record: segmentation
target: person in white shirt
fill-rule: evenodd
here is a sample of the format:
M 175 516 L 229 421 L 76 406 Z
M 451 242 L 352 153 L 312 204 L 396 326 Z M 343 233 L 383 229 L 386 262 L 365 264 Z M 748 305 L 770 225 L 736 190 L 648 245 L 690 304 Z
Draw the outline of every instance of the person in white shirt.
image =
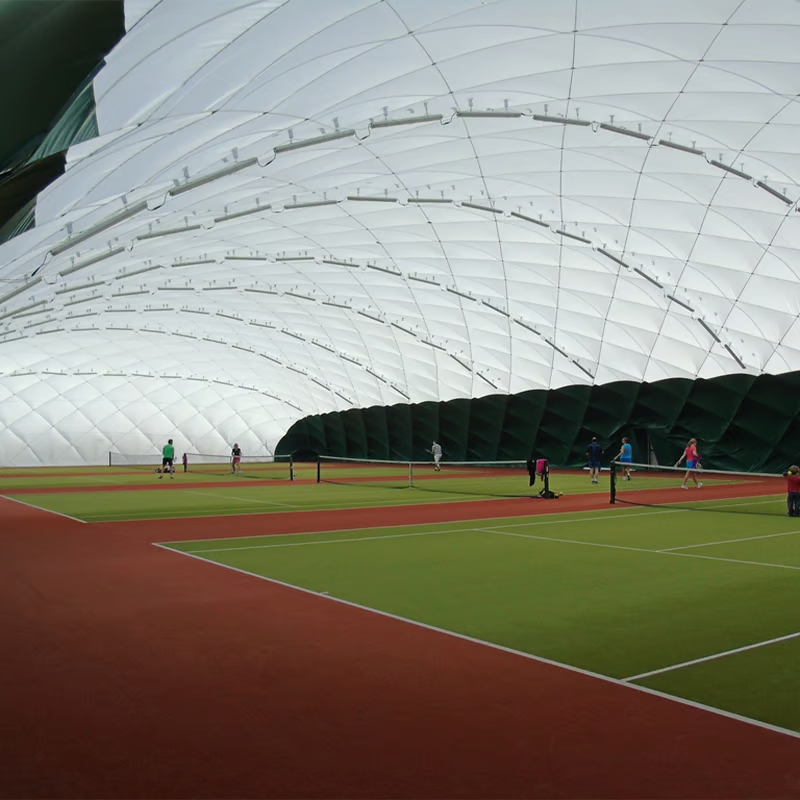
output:
M 432 444 L 431 452 L 433 456 L 435 465 L 434 467 L 435 471 L 441 471 L 440 463 L 442 456 L 442 447 L 438 442 L 434 441 Z

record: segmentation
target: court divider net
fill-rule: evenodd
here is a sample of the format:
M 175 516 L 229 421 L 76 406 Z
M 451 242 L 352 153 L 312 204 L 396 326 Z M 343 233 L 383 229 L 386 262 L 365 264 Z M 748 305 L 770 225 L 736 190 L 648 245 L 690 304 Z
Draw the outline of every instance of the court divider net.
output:
M 257 456 L 242 456 L 236 472 L 239 476 L 262 480 L 268 479 L 283 480 L 293 480 L 295 473 L 293 459 L 289 456 L 255 455 Z M 233 457 L 229 454 L 208 454 L 187 452 L 187 469 L 188 473 L 213 474 L 234 474 Z M 161 467 L 162 459 L 160 452 L 150 454 L 130 454 L 109 452 L 109 466 L 157 472 Z M 183 473 L 182 452 L 176 452 L 174 463 L 175 473 Z
M 317 463 L 317 482 L 365 488 L 417 490 L 442 493 L 455 496 L 462 495 L 517 498 L 526 497 L 541 497 L 543 491 L 549 491 L 550 472 L 538 476 L 531 486 L 527 461 L 473 461 L 463 462 L 441 461 L 438 466 L 432 461 L 402 461 L 320 456 Z

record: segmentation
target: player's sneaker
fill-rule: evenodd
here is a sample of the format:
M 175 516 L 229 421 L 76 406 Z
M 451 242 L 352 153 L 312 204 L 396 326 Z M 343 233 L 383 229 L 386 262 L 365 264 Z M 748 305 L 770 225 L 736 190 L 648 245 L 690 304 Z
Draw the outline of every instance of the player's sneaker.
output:
M 697 488 L 702 488 L 703 484 L 702 483 L 698 483 L 697 486 Z
M 687 490 L 688 488 L 689 487 L 685 484 L 682 484 L 681 487 L 681 489 Z

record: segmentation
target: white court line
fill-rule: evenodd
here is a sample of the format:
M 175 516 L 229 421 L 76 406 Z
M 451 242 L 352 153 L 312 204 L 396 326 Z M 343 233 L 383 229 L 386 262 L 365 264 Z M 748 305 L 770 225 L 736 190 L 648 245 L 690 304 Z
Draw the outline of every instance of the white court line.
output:
M 747 560 L 708 556 L 679 552 L 672 552 L 650 551 L 653 552 L 675 556 L 701 559 L 742 564 L 766 567 L 778 568 L 797 571 L 800 570 L 800 566 L 793 566 L 782 564 L 778 564 L 767 562 L 760 562 Z
M 242 537 L 231 537 L 226 539 L 184 540 L 156 543 L 164 546 L 194 544 L 218 541 L 242 541 L 254 539 L 276 538 L 287 536 L 315 535 L 348 532 L 358 529 L 345 528 L 325 531 L 310 531 L 282 534 L 259 534 Z M 486 531 L 500 530 L 508 528 L 563 524 L 601 520 L 605 517 L 587 517 L 580 519 L 562 519 L 502 524 L 485 529 Z M 231 547 L 185 551 L 194 553 L 260 549 L 289 546 L 284 544 L 265 544 L 241 547 Z M 417 532 L 384 536 L 355 537 L 336 541 L 344 542 L 423 535 Z M 467 531 L 481 531 L 485 528 L 472 526 L 432 531 L 428 533 L 455 533 Z M 652 516 L 657 514 L 676 513 L 681 510 L 634 513 L 623 513 L 616 516 L 627 517 Z M 290 543 L 294 545 L 303 545 L 326 544 L 335 540 L 319 540 L 308 542 Z M 413 526 L 407 524 L 388 526 L 380 526 L 381 529 L 407 528 Z M 519 519 L 524 517 L 512 517 L 508 519 Z M 434 524 L 448 524 L 446 523 L 430 523 Z M 479 522 L 477 519 L 470 522 Z M 646 552 L 657 552 L 649 550 Z
M 383 507 L 389 509 L 411 505 L 444 505 L 454 502 L 463 502 L 463 496 L 453 496 L 452 500 L 443 501 L 439 500 L 435 503 L 420 503 L 413 500 L 401 503 L 395 502 L 387 505 L 385 500 L 363 503 L 357 506 L 333 504 L 323 504 L 308 508 L 297 506 L 291 506 L 296 514 L 315 513 L 322 511 L 333 511 L 346 510 L 357 511 L 361 509 L 375 507 Z M 138 517 L 133 517 L 119 515 L 113 518 L 105 514 L 101 521 L 105 523 L 126 522 L 141 522 L 183 519 L 228 519 L 232 516 L 240 517 L 253 516 L 266 516 L 268 512 L 254 511 L 252 512 L 217 513 L 209 514 L 188 514 L 182 513 L 178 516 Z M 246 537 L 229 537 L 232 538 L 263 538 L 264 534 L 253 534 Z M 409 527 L 408 523 L 400 525 L 379 527 Z M 324 533 L 333 531 L 306 531 L 305 533 Z M 192 540 L 180 540 L 175 543 L 184 543 Z M 487 502 L 483 499 L 469 502 Z M 445 498 L 450 495 L 440 495 Z M 279 534 L 283 535 L 295 535 L 293 534 Z
M 180 539 L 169 542 L 154 542 L 152 543 L 167 546 L 174 544 L 199 544 L 206 542 L 229 541 L 233 542 L 254 539 L 276 538 L 282 536 L 314 536 L 321 533 L 347 533 L 360 530 L 392 530 L 396 528 L 409 528 L 421 525 L 447 525 L 447 522 L 436 522 L 411 524 L 405 522 L 398 525 L 374 525 L 368 528 L 339 528 L 317 531 L 298 531 L 294 533 L 274 533 L 270 534 L 254 533 L 247 536 L 232 536 L 221 539 Z M 546 519 L 539 522 L 531 522 L 529 518 L 521 515 L 517 517 L 507 517 L 507 519 L 525 519 L 527 522 L 511 522 L 506 525 L 494 525 L 493 528 L 527 528 L 533 525 L 565 525 L 571 522 L 595 522 L 603 519 L 611 511 L 617 511 L 621 513 L 611 516 L 624 517 L 650 517 L 659 514 L 675 514 L 684 513 L 686 509 L 678 508 L 661 511 L 644 511 L 628 513 L 627 509 L 610 508 L 600 512 L 604 516 L 598 517 L 585 517 L 578 519 Z M 432 533 L 456 533 L 460 531 L 473 531 L 482 530 L 473 526 L 464 528 L 452 528 Z M 281 546 L 272 544 L 264 544 L 246 548 L 250 550 Z M 217 550 L 240 550 L 245 549 L 240 547 L 228 547 Z M 585 511 L 568 511 L 563 514 L 585 514 Z M 490 520 L 464 520 L 464 522 L 493 522 Z M 178 519 L 204 519 L 204 517 L 178 517 Z M 345 539 L 344 541 L 362 541 L 365 537 L 361 539 Z M 307 544 L 325 544 L 320 542 L 307 542 Z M 254 516 L 246 513 L 235 516 Z M 207 550 L 197 550 L 196 552 L 210 552 Z M 372 538 L 381 539 L 386 537 L 377 536 Z M 561 516 L 559 513 L 552 516 Z
M 86 520 L 80 519 L 61 512 L 56 511 L 39 506 L 16 499 L 16 498 L 5 495 L 0 495 L 3 499 L 23 505 L 32 509 L 55 515 L 77 522 L 84 524 L 88 524 Z
M 767 534 L 759 536 L 743 537 L 742 538 L 710 542 L 661 549 L 657 552 L 668 552 L 703 547 L 748 541 L 752 541 L 798 534 L 800 530 L 779 533 Z
M 195 489 L 184 489 L 183 492 L 188 493 L 195 494 L 206 497 L 215 497 L 234 500 L 244 503 L 254 503 L 291 508 L 298 508 L 295 505 L 271 501 L 251 499 L 241 498 L 218 494 L 217 493 L 211 494 L 207 491 L 205 492 Z
M 577 520 L 554 520 L 534 523 L 520 523 L 490 527 L 471 527 L 378 536 L 358 537 L 333 540 L 319 540 L 307 542 L 295 542 L 237 547 L 212 548 L 196 550 L 177 550 L 189 554 L 195 554 L 219 552 L 233 552 L 241 550 L 271 549 L 276 548 L 370 541 L 452 533 L 479 532 L 550 542 L 621 550 L 660 555 L 670 555 L 756 566 L 796 570 L 800 570 L 800 566 L 796 566 L 710 556 L 637 547 L 551 537 L 530 534 L 509 532 L 507 528 L 549 524 L 561 524 Z M 193 542 L 153 543 L 171 550 L 169 545 L 192 544 L 201 542 L 201 540 Z M 314 532 L 317 534 L 330 532 Z M 302 534 L 286 534 L 293 536 Z
M 680 663 L 621 679 L 625 682 L 636 681 L 648 677 L 684 668 L 690 666 L 714 660 L 735 654 L 759 648 L 780 642 L 789 640 L 800 637 L 800 631 L 790 634 L 755 643 Z
M 194 554 L 224 552 L 247 551 L 257 549 L 268 549 L 305 546 L 313 545 L 369 541 L 413 537 L 436 535 L 451 533 L 469 532 L 476 529 L 460 529 L 437 531 L 429 531 L 401 534 L 392 534 L 384 536 L 374 536 L 327 540 L 299 542 L 290 542 L 278 544 L 259 546 L 248 546 L 236 548 L 218 548 L 195 550 L 181 550 L 180 552 Z
M 476 530 L 494 534 L 562 543 L 631 551 L 659 555 L 667 555 L 716 561 L 756 566 L 786 569 L 791 570 L 800 570 L 800 566 L 792 566 L 781 564 L 708 556 L 703 555 L 633 547 L 594 542 L 539 536 L 531 534 L 515 533 L 510 533 L 497 529 L 485 528 Z
M 644 686 L 625 682 L 619 679 L 525 652 L 424 623 L 326 594 L 322 595 L 318 592 L 215 561 L 210 561 L 192 553 L 177 550 L 158 544 L 153 545 L 174 554 L 178 554 L 226 569 L 276 585 L 338 603 L 370 613 L 481 646 L 533 661 L 537 663 L 545 664 L 633 690 L 740 722 L 800 740 L 800 733 L 784 728 L 703 704 L 698 702 L 675 696 Z
M 499 529 L 485 528 L 476 528 L 477 531 L 499 535 L 561 543 L 623 550 L 646 553 L 659 553 L 656 550 L 595 542 L 588 542 L 584 541 L 541 536 L 530 534 L 516 533 L 508 532 Z
M 185 493 L 191 493 L 203 496 L 213 496 L 225 499 L 237 500 L 243 503 L 254 503 L 278 506 L 289 508 L 297 508 L 297 506 L 290 504 L 260 500 L 238 498 L 214 493 L 213 495 L 209 494 L 214 490 L 214 487 L 210 487 L 205 491 L 198 489 L 181 488 L 181 491 Z M 116 486 L 125 486 L 134 485 L 145 490 L 151 485 L 150 483 L 138 484 L 133 484 L 100 478 L 97 482 L 115 485 Z M 267 487 L 251 487 L 254 489 Z M 180 484 L 175 484 L 176 489 Z M 247 488 L 245 484 L 242 488 Z M 155 479 L 159 481 L 164 479 Z
M 648 507 L 654 510 L 636 512 L 632 509 L 643 507 L 635 505 L 610 505 L 604 509 L 594 509 L 586 511 L 546 512 L 540 516 L 551 517 L 563 517 L 569 515 L 581 515 L 596 512 L 602 516 L 584 517 L 572 517 L 568 519 L 547 520 L 539 522 L 519 523 L 515 526 L 526 525 L 542 525 L 576 523 L 601 520 L 609 516 L 613 518 L 632 518 L 665 514 L 688 513 L 694 509 L 675 507 L 670 504 Z M 356 510 L 376 505 L 389 508 L 407 505 L 409 503 L 397 503 L 387 507 L 384 500 L 374 503 L 367 503 L 356 507 L 323 505 L 308 509 L 298 507 L 297 513 L 313 513 L 318 511 L 351 509 Z M 354 528 L 339 528 L 341 529 L 322 530 L 280 534 L 271 534 L 268 536 L 295 536 L 328 533 L 349 532 Z M 172 519 L 227 518 L 231 515 L 215 514 L 205 514 L 171 518 L 163 517 L 154 519 Z M 250 539 L 265 539 L 265 534 L 252 534 L 247 536 L 225 537 L 232 541 Z M 193 540 L 188 539 L 158 543 L 167 545 L 209 541 L 217 541 L 217 539 Z M 383 529 L 404 528 L 413 526 L 407 522 L 394 525 L 371 526 Z M 531 519 L 539 515 L 517 514 L 506 519 Z M 235 516 L 263 516 L 262 512 L 245 512 Z M 714 508 L 723 508 L 738 507 L 741 503 L 719 505 Z M 119 520 L 103 519 L 108 522 L 127 521 L 148 521 L 146 520 L 131 520 L 127 517 Z M 760 505 L 774 501 L 760 501 Z M 515 527 L 512 525 L 502 525 L 497 527 Z M 417 523 L 435 525 L 444 523 Z M 443 503 L 432 503 L 433 506 Z

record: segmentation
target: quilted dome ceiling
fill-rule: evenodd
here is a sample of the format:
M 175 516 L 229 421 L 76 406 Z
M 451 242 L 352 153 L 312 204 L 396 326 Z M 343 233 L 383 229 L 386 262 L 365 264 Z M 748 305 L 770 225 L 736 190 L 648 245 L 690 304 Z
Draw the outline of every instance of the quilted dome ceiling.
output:
M 790 0 L 636 0 L 192 0 L 139 0 L 125 4 L 127 32 L 95 79 L 99 137 L 70 148 L 66 173 L 38 197 L 37 227 L 0 247 L 0 389 L 8 447 L 46 459 L 90 460 L 110 448 L 136 453 L 176 429 L 193 448 L 219 451 L 237 437 L 253 452 L 270 451 L 292 422 L 308 414 L 372 405 L 477 396 L 575 384 L 800 370 L 800 102 L 800 3 Z

